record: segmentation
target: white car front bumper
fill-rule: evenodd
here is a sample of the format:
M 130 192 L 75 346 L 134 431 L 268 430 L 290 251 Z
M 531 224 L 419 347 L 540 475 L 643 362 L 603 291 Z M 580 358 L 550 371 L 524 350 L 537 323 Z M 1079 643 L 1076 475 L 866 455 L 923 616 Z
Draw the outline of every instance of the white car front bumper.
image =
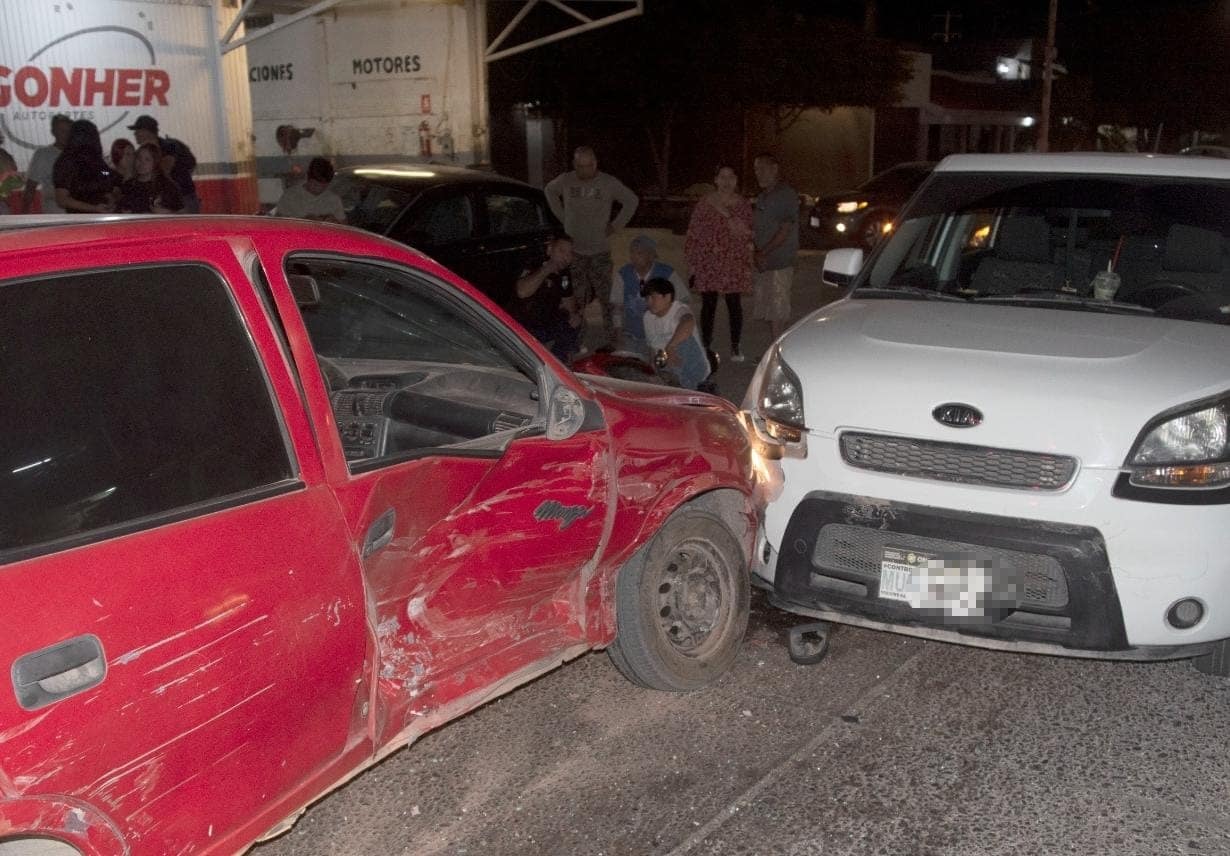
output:
M 1225 505 L 1160 504 L 1114 497 L 1118 469 L 1081 468 L 1065 489 L 1054 491 L 1003 489 L 914 478 L 856 468 L 842 459 L 837 436 L 811 435 L 779 461 L 760 457 L 757 465 L 766 514 L 753 570 L 781 606 L 806 615 L 987 647 L 1130 659 L 1162 659 L 1203 653 L 1212 642 L 1230 637 L 1230 518 Z M 984 555 L 997 566 L 1026 566 L 1026 597 L 1018 610 L 975 621 L 957 619 L 879 596 L 882 550 L 887 547 L 927 552 Z M 1192 627 L 1181 628 L 1168 621 L 1167 610 L 1182 599 L 1196 600 L 1204 614 Z

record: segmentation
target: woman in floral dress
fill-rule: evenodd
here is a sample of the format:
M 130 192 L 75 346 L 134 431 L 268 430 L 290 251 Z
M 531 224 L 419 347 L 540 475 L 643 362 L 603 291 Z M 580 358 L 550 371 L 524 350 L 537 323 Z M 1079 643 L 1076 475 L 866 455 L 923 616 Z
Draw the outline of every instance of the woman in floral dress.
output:
M 740 350 L 742 326 L 741 295 L 752 293 L 752 259 L 751 244 L 753 209 L 751 203 L 738 193 L 738 177 L 733 167 L 723 166 L 718 169 L 715 179 L 717 189 L 700 200 L 693 211 L 685 239 L 685 256 L 693 279 L 691 288 L 702 295 L 701 336 L 706 349 L 710 348 L 719 295 L 724 295 L 729 315 L 731 339 L 731 362 L 742 362 L 744 358 Z

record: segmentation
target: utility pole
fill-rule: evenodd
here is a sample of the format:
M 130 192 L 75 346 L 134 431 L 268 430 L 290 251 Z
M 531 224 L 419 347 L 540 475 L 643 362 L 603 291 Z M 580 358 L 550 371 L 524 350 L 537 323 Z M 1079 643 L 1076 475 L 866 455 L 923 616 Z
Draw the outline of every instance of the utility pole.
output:
M 1049 152 L 1049 143 L 1053 74 L 1053 63 L 1055 55 L 1055 39 L 1058 4 L 1058 0 L 1049 0 L 1049 7 L 1046 42 L 1045 47 L 1041 109 L 1036 150 L 1040 152 Z
M 934 15 L 931 17 L 938 22 L 942 20 L 943 32 L 933 32 L 932 39 L 944 42 L 946 44 L 961 38 L 961 33 L 953 29 L 954 21 L 962 20 L 962 15 L 958 13 L 954 13 L 950 10 L 946 10 L 942 15 Z

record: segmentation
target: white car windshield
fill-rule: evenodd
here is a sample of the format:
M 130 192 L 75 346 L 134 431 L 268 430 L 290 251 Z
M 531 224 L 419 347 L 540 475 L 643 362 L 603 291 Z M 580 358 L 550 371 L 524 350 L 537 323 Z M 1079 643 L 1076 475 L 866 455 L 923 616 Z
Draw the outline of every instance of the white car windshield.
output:
M 1077 310 L 1140 314 L 1222 324 L 1230 322 L 1230 257 L 1226 248 L 1230 227 L 1230 182 L 1145 176 L 935 172 L 911 204 L 893 234 L 856 282 L 859 297 L 893 296 L 961 300 Z

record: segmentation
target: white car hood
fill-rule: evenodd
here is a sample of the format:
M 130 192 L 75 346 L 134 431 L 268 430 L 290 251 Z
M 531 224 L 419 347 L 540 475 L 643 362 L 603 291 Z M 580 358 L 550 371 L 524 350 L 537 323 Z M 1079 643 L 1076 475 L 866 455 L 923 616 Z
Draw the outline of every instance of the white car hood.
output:
M 846 299 L 820 309 L 794 327 L 780 342 L 782 356 L 799 376 L 803 386 L 805 417 L 810 432 L 829 436 L 848 429 L 1004 448 L 1075 455 L 1085 467 L 1120 468 L 1144 424 L 1164 410 L 1230 390 L 1230 330 L 1220 325 L 1074 310 L 900 299 Z M 982 425 L 957 430 L 935 421 L 931 410 L 946 402 L 976 406 L 985 415 Z

